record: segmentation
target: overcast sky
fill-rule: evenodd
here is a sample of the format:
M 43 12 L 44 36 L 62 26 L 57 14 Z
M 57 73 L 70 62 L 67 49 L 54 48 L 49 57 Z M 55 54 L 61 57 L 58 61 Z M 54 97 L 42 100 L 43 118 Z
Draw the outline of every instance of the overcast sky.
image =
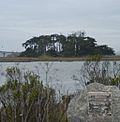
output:
M 42 34 L 48 34 L 57 33 L 68 34 L 72 32 L 79 31 L 81 30 L 86 32 L 86 35 L 89 36 L 94 37 L 97 41 L 98 44 L 103 45 L 101 44 L 106 44 L 111 47 L 118 51 L 120 50 L 120 0 L 1 0 L 0 3 L 0 50 L 13 51 L 21 51 L 25 48 L 22 48 L 22 43 L 34 36 L 38 36 Z

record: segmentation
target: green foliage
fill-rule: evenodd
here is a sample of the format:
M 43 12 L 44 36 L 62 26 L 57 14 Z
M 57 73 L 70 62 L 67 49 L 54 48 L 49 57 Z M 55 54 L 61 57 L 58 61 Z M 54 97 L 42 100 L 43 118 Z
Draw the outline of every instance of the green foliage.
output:
M 117 78 L 112 79 L 111 84 L 114 85 L 119 86 L 120 82 L 120 75 L 116 77 Z
M 44 86 L 42 82 L 41 80 L 40 82 L 39 76 L 33 73 L 29 72 L 25 72 L 24 74 L 16 67 L 11 67 L 6 70 L 7 74 L 7 79 L 8 77 L 6 84 L 0 86 L 0 112 L 1 116 L 0 117 L 0 121 L 11 122 L 34 122 L 32 121 L 38 122 L 36 121 L 43 122 L 67 122 L 66 113 L 67 107 L 70 99 L 69 97 L 65 97 L 65 98 L 58 102 L 56 101 L 55 94 L 55 90 L 51 88 L 48 86 Z
M 102 57 L 102 55 L 98 55 L 100 54 L 97 55 L 89 56 L 86 61 L 86 62 L 90 61 L 88 62 L 95 61 L 101 61 Z
M 80 78 L 84 81 L 80 81 L 86 83 L 84 84 L 89 84 L 95 82 L 96 82 L 106 85 L 114 85 L 119 86 L 120 82 L 120 64 L 116 62 L 105 61 L 101 61 L 101 58 L 103 58 L 99 55 L 95 56 L 92 56 L 85 61 L 83 65 L 81 70 L 82 78 Z
M 94 38 L 85 36 L 85 34 L 84 32 L 80 32 L 78 33 L 74 33 L 67 36 L 63 35 L 56 34 L 48 35 L 42 35 L 38 37 L 34 37 L 28 40 L 24 43 L 23 44 L 23 48 L 24 46 L 26 50 L 25 51 L 21 53 L 21 56 L 33 57 L 48 54 L 46 55 L 53 56 L 81 56 L 98 55 L 96 54 L 105 55 L 114 55 L 114 50 L 106 45 L 100 45 L 100 46 L 96 44 L 96 40 Z
M 112 55 L 110 54 L 114 55 L 115 55 L 115 54 L 112 48 L 111 48 L 106 45 L 100 45 L 102 46 L 97 46 L 95 50 L 95 52 L 101 55 Z

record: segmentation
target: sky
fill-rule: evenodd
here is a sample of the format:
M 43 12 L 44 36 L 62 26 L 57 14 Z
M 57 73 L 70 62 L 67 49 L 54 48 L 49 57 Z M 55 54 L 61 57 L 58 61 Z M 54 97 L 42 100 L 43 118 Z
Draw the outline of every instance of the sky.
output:
M 120 43 L 120 0 L 0 0 L 0 50 L 13 51 L 23 51 L 22 43 L 23 43 L 27 40 L 35 36 L 39 36 L 43 34 L 54 34 L 52 33 L 65 34 L 65 35 L 78 31 L 85 31 L 87 36 L 94 37 L 99 45 L 105 44 L 111 47 L 116 51 L 120 51 L 120 47 L 119 49 Z

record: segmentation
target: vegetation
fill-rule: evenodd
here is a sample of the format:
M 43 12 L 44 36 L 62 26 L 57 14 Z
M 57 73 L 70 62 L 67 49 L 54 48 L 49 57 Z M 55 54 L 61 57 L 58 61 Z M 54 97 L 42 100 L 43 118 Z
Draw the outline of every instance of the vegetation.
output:
M 95 55 L 97 56 L 90 56 L 84 63 L 81 69 L 79 74 L 81 75 L 77 76 L 75 74 L 73 78 L 78 81 L 79 81 L 80 85 L 84 85 L 83 86 L 87 85 L 91 83 L 97 82 L 105 85 L 115 85 L 119 87 L 120 83 L 120 64 L 115 61 L 109 62 L 111 61 L 101 61 L 101 58 L 103 58 L 99 55 Z
M 20 56 L 33 57 L 41 56 L 42 55 L 59 56 L 67 56 L 74 57 L 81 56 L 94 55 L 98 54 L 103 55 L 114 55 L 114 50 L 106 45 L 97 45 L 95 39 L 91 37 L 85 36 L 85 34 L 84 32 L 80 32 L 78 33 L 74 33 L 67 36 L 61 34 L 43 35 L 42 35 L 38 37 L 34 37 L 26 41 L 26 42 L 22 44 L 25 49 L 27 49 L 23 52 L 22 52 Z
M 48 73 L 50 70 L 51 64 L 46 63 L 46 68 L 44 69 L 46 74 L 46 85 L 43 85 L 42 81 L 40 80 L 39 76 L 31 72 L 27 72 L 23 73 L 16 67 L 7 68 L 6 73 L 7 71 L 7 82 L 1 86 L 0 87 L 0 121 L 3 122 L 55 122 L 68 122 L 66 113 L 68 106 L 69 103 L 72 96 L 62 96 L 62 97 L 58 99 L 60 100 L 56 99 L 56 91 L 47 84 L 48 80 Z M 97 55 L 95 56 L 89 57 L 84 63 L 79 76 L 81 75 L 80 79 L 78 78 L 74 75 L 74 79 L 79 80 L 81 86 L 81 83 L 84 83 L 85 86 L 91 83 L 96 82 L 101 83 L 107 85 L 115 85 L 119 87 L 120 81 L 120 65 L 116 62 L 102 61 L 101 63 L 101 55 Z
M 54 57 L 46 55 L 43 55 L 39 57 L 2 57 L 0 58 L 0 62 L 27 62 L 42 61 L 69 61 L 67 62 L 72 61 L 85 61 L 90 58 L 88 57 L 90 56 L 75 57 Z M 103 61 L 120 61 L 120 56 L 102 56 L 100 60 Z
M 7 79 L 8 79 L 6 83 L 0 87 L 0 121 L 3 122 L 67 122 L 66 111 L 68 106 L 69 100 L 70 102 L 70 97 L 66 96 L 64 96 L 58 101 L 56 98 L 55 90 L 49 87 L 48 85 L 44 86 L 42 82 L 41 80 L 40 82 L 39 76 L 33 73 L 29 72 L 27 72 L 23 74 L 18 68 L 14 67 L 7 69 Z

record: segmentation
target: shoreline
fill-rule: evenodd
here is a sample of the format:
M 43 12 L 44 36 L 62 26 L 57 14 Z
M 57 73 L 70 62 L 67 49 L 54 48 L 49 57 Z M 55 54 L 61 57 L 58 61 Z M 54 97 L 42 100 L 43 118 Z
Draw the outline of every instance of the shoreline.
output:
M 30 62 L 45 61 L 56 61 L 60 62 L 64 61 L 65 62 L 80 61 L 85 61 L 89 59 L 89 57 L 50 57 L 44 56 L 46 57 L 42 56 L 40 57 L 36 57 L 38 58 L 32 57 L 0 57 L 0 62 Z M 104 61 L 120 61 L 120 56 L 104 56 L 99 60 Z

